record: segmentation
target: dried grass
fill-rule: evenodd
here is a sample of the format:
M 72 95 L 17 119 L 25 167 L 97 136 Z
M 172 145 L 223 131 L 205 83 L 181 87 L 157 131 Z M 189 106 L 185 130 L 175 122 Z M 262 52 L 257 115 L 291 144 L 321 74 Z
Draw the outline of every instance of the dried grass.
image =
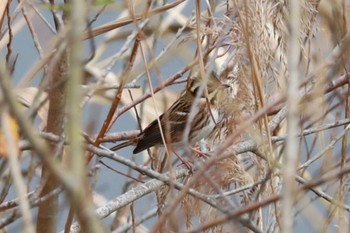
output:
M 136 231 L 147 228 L 155 232 L 296 232 L 306 228 L 308 232 L 349 232 L 348 161 L 348 127 L 341 120 L 349 118 L 349 93 L 347 75 L 349 67 L 350 36 L 347 30 L 349 1 L 320 1 L 300 0 L 299 34 L 297 40 L 300 47 L 299 63 L 297 68 L 299 92 L 294 93 L 298 103 L 297 113 L 294 119 L 298 121 L 297 158 L 293 184 L 286 183 L 286 145 L 290 144 L 286 106 L 290 81 L 289 60 L 290 17 L 289 1 L 270 0 L 196 1 L 176 0 L 163 5 L 158 1 L 136 1 L 112 2 L 105 5 L 89 5 L 89 19 L 94 21 L 81 36 L 87 51 L 82 68 L 85 74 L 81 89 L 81 107 L 85 114 L 93 115 L 102 108 L 101 117 L 85 124 L 83 131 L 89 160 L 95 155 L 114 159 L 112 171 L 114 177 L 125 176 L 129 181 L 117 185 L 121 194 L 105 204 L 110 214 L 97 210 L 99 217 L 104 218 L 118 210 L 117 216 L 110 228 L 116 232 L 132 228 Z M 0 61 L 7 64 L 0 71 L 1 78 L 11 75 L 17 100 L 26 107 L 23 111 L 32 115 L 36 112 L 39 120 L 32 124 L 38 131 L 44 129 L 52 117 L 48 116 L 48 94 L 66 81 L 69 65 L 57 68 L 60 55 L 71 48 L 68 39 L 72 31 L 65 25 L 52 36 L 51 13 L 56 16 L 56 26 L 64 21 L 59 19 L 66 6 L 58 5 L 53 7 L 37 2 L 23 2 L 19 4 L 9 1 L 13 6 L 9 12 L 0 5 L 0 50 L 7 56 Z M 128 126 L 128 130 L 135 130 L 136 123 L 143 128 L 171 105 L 196 75 L 203 74 L 204 67 L 207 73 L 214 70 L 223 82 L 231 85 L 230 91 L 219 94 L 221 119 L 212 135 L 200 144 L 209 157 L 198 157 L 193 153 L 185 153 L 184 157 L 192 162 L 195 173 L 185 175 L 175 156 L 165 156 L 165 150 L 153 147 L 143 166 L 132 162 L 128 153 L 111 157 L 108 151 L 97 149 L 104 142 L 136 135 L 122 132 L 121 128 Z M 8 190 L 12 183 L 10 177 L 14 175 L 7 166 L 6 156 L 2 156 L 0 209 L 5 211 L 0 222 L 1 227 L 11 227 L 11 222 L 21 218 L 23 212 L 13 209 L 14 197 L 8 198 Z M 25 172 L 21 174 L 27 183 L 27 193 L 22 193 L 34 207 L 46 201 L 40 194 L 44 184 L 33 190 L 32 177 L 38 176 L 33 172 L 42 166 L 42 158 L 31 157 L 28 167 L 21 158 L 28 158 L 28 152 L 19 157 Z M 36 54 L 28 70 L 23 71 L 23 53 L 15 42 L 20 39 L 23 28 L 30 30 L 28 38 Z M 0 94 L 0 118 L 10 112 L 18 123 L 26 114 L 16 115 L 8 95 Z M 32 142 L 39 134 L 29 135 L 24 133 L 20 144 L 22 149 L 31 150 L 33 155 L 40 154 L 40 150 Z M 69 145 L 72 139 L 43 132 L 40 135 L 63 150 L 63 144 Z M 146 209 L 150 206 L 159 208 L 151 221 L 142 219 L 139 203 Z M 65 178 L 53 171 L 55 177 L 68 193 L 75 193 Z M 86 184 L 86 190 L 98 192 L 103 197 L 113 189 L 101 190 Z M 54 83 L 49 81 L 55 70 L 61 70 L 62 80 Z M 104 178 L 95 175 L 98 170 L 90 169 L 96 183 L 102 182 Z M 156 192 L 156 199 L 151 202 L 144 196 L 151 192 Z M 5 128 L 1 127 L 1 144 L 12 139 L 4 137 Z M 283 205 L 291 195 L 293 204 L 290 210 Z M 304 130 L 322 128 L 309 135 L 303 135 Z M 138 196 L 133 191 L 144 186 L 146 191 Z M 128 165 L 128 170 L 120 175 L 121 164 Z M 7 93 L 5 83 L 0 83 L 3 93 Z M 72 218 L 68 217 L 65 228 L 69 228 Z M 284 217 L 289 210 L 291 218 L 287 222 Z M 295 187 L 295 193 L 288 193 L 288 187 Z M 86 229 L 85 222 L 80 221 L 80 226 Z M 340 123 L 325 128 L 328 123 Z M 39 21 L 47 26 L 39 28 Z M 69 208 L 75 204 L 69 199 Z M 66 128 L 67 119 L 61 124 Z M 72 232 L 78 224 L 73 223 Z M 60 166 L 62 161 L 53 161 Z M 72 174 L 67 168 L 67 176 Z

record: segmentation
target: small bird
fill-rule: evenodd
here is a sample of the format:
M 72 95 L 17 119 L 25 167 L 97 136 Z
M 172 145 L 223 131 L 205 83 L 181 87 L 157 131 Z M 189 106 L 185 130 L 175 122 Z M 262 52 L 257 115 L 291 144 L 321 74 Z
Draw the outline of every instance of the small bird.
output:
M 110 149 L 114 151 L 130 145 L 137 145 L 133 151 L 134 155 L 135 154 L 154 146 L 163 145 L 162 135 L 159 126 L 160 123 L 165 139 L 169 138 L 171 146 L 178 148 L 185 145 L 193 145 L 209 135 L 215 127 L 219 119 L 219 116 L 217 104 L 217 93 L 231 86 L 221 83 L 214 73 L 212 72 L 207 83 L 207 97 L 204 88 L 201 88 L 201 84 L 196 78 L 191 87 L 182 94 L 177 101 L 175 101 L 171 107 L 159 117 L 159 122 L 157 119 L 152 122 L 135 138 L 115 146 Z M 188 135 L 184 135 L 186 127 L 189 127 Z M 198 104 L 195 108 L 193 104 Z M 183 140 L 187 138 L 187 143 Z M 190 118 L 191 122 L 187 123 Z M 192 113 L 193 115 L 189 117 Z

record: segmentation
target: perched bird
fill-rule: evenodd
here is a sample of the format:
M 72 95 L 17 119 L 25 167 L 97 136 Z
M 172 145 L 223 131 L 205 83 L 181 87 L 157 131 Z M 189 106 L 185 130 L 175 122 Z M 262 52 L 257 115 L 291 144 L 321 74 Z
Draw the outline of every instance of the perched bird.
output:
M 159 126 L 161 125 L 163 134 L 166 140 L 169 139 L 170 146 L 177 148 L 186 145 L 193 145 L 209 135 L 215 127 L 219 117 L 217 102 L 217 93 L 231 86 L 221 83 L 213 72 L 208 79 L 206 91 L 201 85 L 202 82 L 196 79 L 191 87 L 182 94 L 177 101 L 175 101 L 171 107 L 159 117 L 159 121 L 156 119 L 147 126 L 136 138 L 112 147 L 111 150 L 118 150 L 129 145 L 137 145 L 133 151 L 134 155 L 135 154 L 154 146 L 163 145 L 162 135 Z

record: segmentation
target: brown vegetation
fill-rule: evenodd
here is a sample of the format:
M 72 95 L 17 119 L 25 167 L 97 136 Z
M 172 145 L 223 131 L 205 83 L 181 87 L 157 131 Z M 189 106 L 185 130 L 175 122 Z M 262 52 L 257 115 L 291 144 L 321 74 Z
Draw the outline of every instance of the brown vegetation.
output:
M 302 229 L 312 232 L 349 232 L 348 159 L 349 103 L 349 87 L 348 83 L 350 32 L 347 28 L 349 1 L 273 0 L 164 1 L 140 0 L 118 1 L 100 0 L 89 3 L 81 0 L 49 1 L 26 1 L 18 2 L 7 0 L 0 4 L 0 156 L 0 232 L 12 232 L 20 226 L 24 232 L 194 232 L 296 232 Z M 211 71 L 216 72 L 222 82 L 231 87 L 219 95 L 220 120 L 211 135 L 190 149 L 186 147 L 179 150 L 169 147 L 155 147 L 136 156 L 132 155 L 131 150 L 109 151 L 110 147 L 123 141 L 135 139 L 140 131 L 169 107 L 192 82 L 194 77 L 208 78 Z M 192 164 L 186 167 L 178 160 L 179 156 Z

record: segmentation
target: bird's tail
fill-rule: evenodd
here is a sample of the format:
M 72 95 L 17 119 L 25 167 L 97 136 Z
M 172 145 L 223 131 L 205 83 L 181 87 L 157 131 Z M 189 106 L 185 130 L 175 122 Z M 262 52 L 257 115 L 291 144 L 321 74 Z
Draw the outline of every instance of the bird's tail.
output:
M 125 147 L 135 144 L 136 143 L 132 140 L 131 140 L 124 142 L 117 145 L 111 148 L 109 148 L 111 149 L 109 150 L 116 151 Z

